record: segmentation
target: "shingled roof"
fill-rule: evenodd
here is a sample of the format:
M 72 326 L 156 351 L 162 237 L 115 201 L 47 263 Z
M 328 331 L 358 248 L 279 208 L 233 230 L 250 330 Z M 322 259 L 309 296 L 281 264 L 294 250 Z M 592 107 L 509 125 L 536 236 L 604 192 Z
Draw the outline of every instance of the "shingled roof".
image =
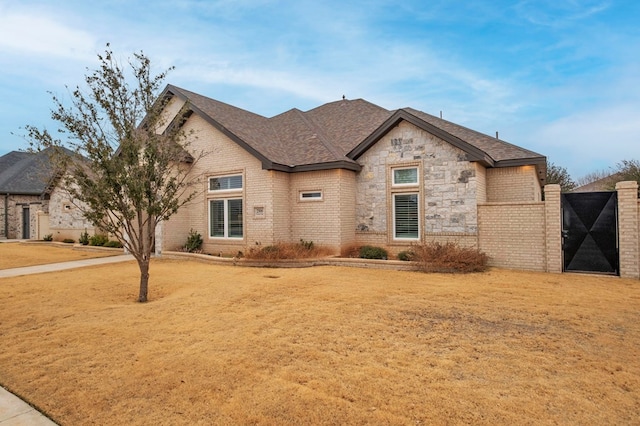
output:
M 358 171 L 361 167 L 356 160 L 402 120 L 408 121 L 422 129 L 439 137 L 464 151 L 470 161 L 480 162 L 487 167 L 501 167 L 525 165 L 535 165 L 542 181 L 546 174 L 546 157 L 534 152 L 411 108 L 388 110 L 362 99 L 350 100 L 343 99 L 325 104 L 305 112 L 293 109 L 269 118 L 247 111 L 169 84 L 164 92 L 164 96 L 177 96 L 188 104 L 192 111 L 196 113 L 262 161 L 264 168 L 289 172 L 342 168 Z
M 17 151 L 13 151 L 0 157 L 0 194 L 25 195 L 41 195 L 45 194 L 50 184 L 53 174 L 53 169 L 50 159 L 50 151 L 48 149 L 37 153 L 33 153 Z

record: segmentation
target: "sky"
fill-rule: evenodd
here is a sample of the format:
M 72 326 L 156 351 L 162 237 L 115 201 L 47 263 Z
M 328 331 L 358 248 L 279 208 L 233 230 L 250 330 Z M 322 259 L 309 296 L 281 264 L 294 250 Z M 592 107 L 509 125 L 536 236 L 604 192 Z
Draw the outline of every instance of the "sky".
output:
M 305 111 L 340 98 L 361 98 L 391 110 L 409 106 L 487 134 L 547 156 L 550 162 L 565 168 L 575 180 L 595 171 L 609 171 L 624 159 L 640 159 L 640 2 L 633 0 L 498 0 L 476 1 L 299 0 L 289 1 L 255 0 L 90 0 L 32 0 L 12 1 L 0 0 L 0 154 L 28 148 L 23 126 L 31 125 L 53 131 L 59 126 L 50 119 L 53 93 L 69 101 L 68 88 L 82 87 L 85 75 L 98 66 L 97 55 L 105 50 L 107 42 L 122 61 L 141 51 L 150 58 L 156 74 L 175 66 L 164 81 L 267 117 L 295 108 Z

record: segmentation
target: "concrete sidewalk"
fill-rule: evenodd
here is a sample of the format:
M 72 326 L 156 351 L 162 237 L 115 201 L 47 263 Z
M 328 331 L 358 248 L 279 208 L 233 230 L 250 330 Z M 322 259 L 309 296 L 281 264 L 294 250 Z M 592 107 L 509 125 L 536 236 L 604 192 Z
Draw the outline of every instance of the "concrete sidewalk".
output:
M 0 387 L 0 426 L 56 426 L 56 423 L 49 419 L 25 402 L 2 387 Z
M 113 256 L 72 261 L 57 263 L 31 266 L 18 268 L 0 270 L 0 278 L 10 277 L 51 272 L 77 268 L 88 266 L 106 264 L 134 260 L 133 255 L 116 255 L 118 256 Z
M 56 424 L 25 402 L 5 389 L 0 386 L 0 426 L 55 426 Z M 129 255 L 114 256 L 73 261 L 43 265 L 39 265 L 19 268 L 0 270 L 0 278 L 20 276 L 32 274 L 46 273 L 95 265 L 107 264 L 133 260 L 134 256 Z

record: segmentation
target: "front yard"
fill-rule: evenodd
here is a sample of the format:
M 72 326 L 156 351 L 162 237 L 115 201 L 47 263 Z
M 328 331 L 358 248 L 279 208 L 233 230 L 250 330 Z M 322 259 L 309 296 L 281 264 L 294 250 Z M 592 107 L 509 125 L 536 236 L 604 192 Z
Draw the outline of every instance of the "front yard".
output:
M 636 424 L 640 414 L 640 282 L 611 277 L 515 272 L 495 269 L 483 274 L 449 275 L 339 267 L 268 269 L 219 266 L 187 261 L 161 260 L 152 262 L 149 304 L 136 304 L 138 272 L 135 262 L 0 280 L 0 384 L 28 400 L 62 425 L 105 424 L 462 424 Z
M 28 242 L 24 243 L 12 242 L 2 242 L 0 239 L 0 270 L 6 269 L 62 262 L 122 254 L 122 250 L 94 248 L 89 247 L 85 249 L 78 250 L 74 249 L 72 244 L 37 242 Z

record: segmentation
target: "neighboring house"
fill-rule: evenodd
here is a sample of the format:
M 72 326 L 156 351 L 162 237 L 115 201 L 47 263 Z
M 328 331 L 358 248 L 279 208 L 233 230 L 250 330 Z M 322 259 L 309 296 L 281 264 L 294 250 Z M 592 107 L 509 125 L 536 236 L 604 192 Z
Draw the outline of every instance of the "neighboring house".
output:
M 621 181 L 622 177 L 619 173 L 615 173 L 610 175 L 594 181 L 587 184 L 576 187 L 570 192 L 592 192 L 613 191 L 617 182 Z
M 465 245 L 478 245 L 478 205 L 484 203 L 521 202 L 539 202 L 546 172 L 546 157 L 536 153 L 411 108 L 388 110 L 361 99 L 334 101 L 305 112 L 295 109 L 267 118 L 174 86 L 168 85 L 162 95 L 168 102 L 164 111 L 169 120 L 178 119 L 187 131 L 194 130 L 189 150 L 210 152 L 194 166 L 194 176 L 203 175 L 202 190 L 196 199 L 165 223 L 158 232 L 160 248 L 173 251 L 185 244 L 190 228 L 200 232 L 204 239 L 203 251 L 211 253 L 234 253 L 279 242 L 311 241 L 331 247 L 336 251 L 353 244 L 373 244 L 387 247 L 394 254 L 417 242 L 453 239 Z M 188 112 L 182 117 L 175 117 L 185 104 Z
M 58 181 L 51 159 L 51 148 L 36 153 L 12 151 L 0 158 L 0 235 L 0 239 L 42 239 L 46 234 L 51 234 L 55 240 L 70 238 L 77 240 L 81 232 L 86 230 L 93 233 L 93 226 L 86 220 L 65 191 L 57 185 Z

